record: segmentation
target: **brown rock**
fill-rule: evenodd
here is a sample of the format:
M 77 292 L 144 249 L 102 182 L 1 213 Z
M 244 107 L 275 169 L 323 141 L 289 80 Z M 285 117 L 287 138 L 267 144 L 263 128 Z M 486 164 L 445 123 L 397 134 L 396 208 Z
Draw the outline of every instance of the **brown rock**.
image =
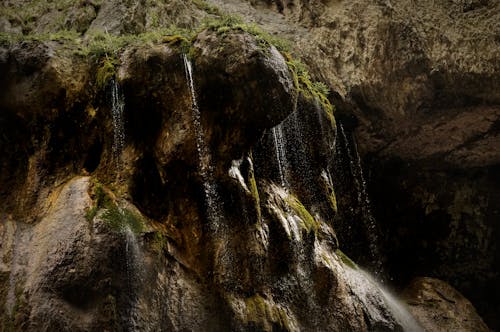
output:
M 409 310 L 419 321 L 428 332 L 449 331 L 472 331 L 476 332 L 485 331 L 490 331 L 476 311 L 472 304 L 461 294 L 454 288 L 441 280 L 425 277 L 414 278 L 407 288 L 403 291 L 402 296 L 409 306 Z

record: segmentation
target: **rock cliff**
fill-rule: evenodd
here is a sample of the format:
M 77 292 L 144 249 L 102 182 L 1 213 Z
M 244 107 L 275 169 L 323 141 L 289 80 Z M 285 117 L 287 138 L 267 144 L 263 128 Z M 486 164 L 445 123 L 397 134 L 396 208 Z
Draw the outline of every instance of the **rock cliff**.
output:
M 441 281 L 414 282 L 404 294 L 411 311 L 347 256 L 399 288 L 420 274 L 445 279 L 468 297 L 493 329 L 497 327 L 499 259 L 496 241 L 499 197 L 500 5 L 494 1 L 399 1 L 221 1 L 26 1 L 8 0 L 0 6 L 0 167 L 0 325 L 2 330 L 55 331 L 256 331 L 414 331 L 444 327 L 468 331 L 489 330 L 470 305 L 458 292 Z M 437 316 L 453 320 L 444 325 L 429 318 Z M 425 306 L 440 296 L 443 305 Z M 460 324 L 461 315 L 469 317 L 469 324 Z

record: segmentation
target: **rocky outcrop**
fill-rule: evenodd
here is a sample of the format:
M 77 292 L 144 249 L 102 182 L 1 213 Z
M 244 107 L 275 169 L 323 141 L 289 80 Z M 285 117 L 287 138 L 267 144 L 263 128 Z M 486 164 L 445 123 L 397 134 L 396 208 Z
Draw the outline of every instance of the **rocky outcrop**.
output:
M 384 291 L 337 250 L 339 246 L 361 263 L 382 265 L 389 276 L 402 284 L 415 275 L 435 275 L 447 280 L 473 301 L 492 328 L 497 326 L 498 253 L 497 246 L 498 156 L 499 4 L 493 1 L 397 1 L 208 1 L 106 1 L 54 2 L 9 0 L 1 5 L 0 35 L 0 123 L 2 130 L 0 137 L 0 238 L 0 313 L 3 329 L 34 330 L 396 330 L 413 326 L 396 314 Z M 313 84 L 301 64 L 269 43 L 270 37 L 229 16 L 223 25 L 208 23 L 204 31 L 190 32 L 204 19 L 218 18 L 223 11 L 239 15 L 290 41 L 291 52 L 305 60 L 313 77 L 327 83 L 336 105 L 339 131 L 322 95 L 307 93 Z M 122 133 L 117 134 L 117 116 L 126 119 Z M 125 134 L 125 143 L 117 147 L 113 139 Z M 356 157 L 358 150 L 365 167 L 364 177 Z M 112 101 L 126 103 L 121 115 Z M 375 212 L 367 224 L 357 222 Z M 370 205 L 364 181 L 372 198 Z
M 498 165 L 500 160 L 499 121 L 499 4 L 494 1 L 418 1 L 329 1 L 213 1 L 225 10 L 249 17 L 273 32 L 290 38 L 316 77 L 328 83 L 334 92 L 337 114 L 350 140 L 351 132 L 355 136 L 362 159 L 374 214 L 377 220 L 378 236 L 386 255 L 377 259 L 385 260 L 392 279 L 405 280 L 416 275 L 434 275 L 450 282 L 471 299 L 491 326 L 498 327 L 496 316 L 499 269 L 496 243 L 498 212 Z M 334 174 L 340 211 L 336 223 L 340 241 L 344 249 L 359 261 L 372 265 L 373 258 L 366 259 L 369 239 L 363 224 L 352 221 L 366 218 L 366 209 L 352 188 L 353 176 L 349 165 L 344 165 L 345 172 Z
M 112 54 L 87 58 L 66 50 L 75 42 L 14 42 L 3 48 L 2 69 L 10 74 L 2 77 L 2 122 L 7 129 L 0 149 L 9 157 L 2 172 L 2 218 L 0 230 L 2 329 L 36 331 L 166 330 L 246 331 L 263 330 L 397 330 L 406 325 L 384 299 L 384 293 L 373 280 L 370 287 L 359 288 L 363 280 L 370 280 L 342 254 L 336 252 L 338 245 L 331 222 L 335 211 L 335 198 L 329 173 L 335 137 L 335 124 L 329 109 L 319 100 L 299 89 L 283 55 L 269 44 L 240 29 L 228 28 L 223 34 L 207 29 L 190 43 L 178 36 L 155 42 L 129 45 Z M 280 142 L 276 142 L 272 128 L 282 122 Z M 124 117 L 123 133 L 117 123 Z M 116 138 L 126 137 L 118 147 Z M 21 162 L 21 167 L 15 168 L 14 160 Z M 275 159 L 280 144 L 280 158 Z M 356 286 L 356 297 L 350 295 Z
M 471 303 L 452 287 L 444 282 L 437 279 L 429 278 L 415 278 L 403 292 L 404 299 L 409 304 L 410 310 L 413 314 L 422 324 L 426 331 L 489 331 L 489 330 L 477 313 Z

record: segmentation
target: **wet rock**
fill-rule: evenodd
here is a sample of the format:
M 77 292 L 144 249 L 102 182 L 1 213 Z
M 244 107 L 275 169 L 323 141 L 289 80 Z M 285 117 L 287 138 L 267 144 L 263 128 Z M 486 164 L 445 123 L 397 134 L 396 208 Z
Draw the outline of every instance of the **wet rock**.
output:
M 207 30 L 198 35 L 193 46 L 195 82 L 204 125 L 209 129 L 207 136 L 211 145 L 222 147 L 216 153 L 216 159 L 223 159 L 227 164 L 230 160 L 239 158 L 242 151 L 254 143 L 264 129 L 272 127 L 280 122 L 294 110 L 294 98 L 296 94 L 291 75 L 285 60 L 275 47 L 260 43 L 254 37 L 247 33 L 235 31 L 229 31 L 220 35 L 214 32 Z
M 455 289 L 448 284 L 440 280 L 432 278 L 421 277 L 415 278 L 403 292 L 403 297 L 408 304 L 411 312 L 422 324 L 426 331 L 430 332 L 435 331 L 490 331 L 469 301 Z

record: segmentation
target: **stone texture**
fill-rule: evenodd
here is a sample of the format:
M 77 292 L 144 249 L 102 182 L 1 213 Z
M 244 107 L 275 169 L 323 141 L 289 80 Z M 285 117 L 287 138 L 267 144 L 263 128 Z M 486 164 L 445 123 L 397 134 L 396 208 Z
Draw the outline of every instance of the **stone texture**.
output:
M 422 324 L 426 331 L 490 331 L 469 301 L 454 288 L 439 279 L 419 277 L 421 278 L 415 278 L 403 292 L 403 297 L 408 304 L 411 312 Z
M 66 51 L 72 41 L 24 41 L 0 48 L 1 115 L 0 171 L 0 296 L 2 329 L 41 331 L 155 330 L 262 331 L 281 330 L 398 331 L 406 326 L 387 302 L 383 290 L 338 253 L 336 210 L 334 163 L 335 123 L 317 102 L 296 95 L 283 56 L 272 47 L 263 47 L 249 34 L 231 31 L 220 34 L 205 30 L 195 39 L 191 53 L 196 96 L 200 106 L 200 126 L 193 125 L 192 99 L 180 50 L 168 41 L 125 48 L 118 56 L 117 79 L 125 95 L 126 145 L 118 159 L 112 152 L 113 125 L 109 86 L 100 89 L 94 79 L 101 63 Z M 390 275 L 402 282 L 419 272 L 447 277 L 473 300 L 495 328 L 498 303 L 493 300 L 498 279 L 497 235 L 498 169 L 499 63 L 498 58 L 499 4 L 494 1 L 397 1 L 268 1 L 216 0 L 209 2 L 291 40 L 293 51 L 307 62 L 314 77 L 328 83 L 347 134 L 355 133 L 364 162 L 371 161 L 367 177 L 380 227 L 387 229 L 387 236 L 381 238 Z M 9 0 L 1 4 L 0 32 L 42 33 L 72 28 L 84 35 L 138 33 L 172 25 L 189 28 L 215 11 L 202 2 L 116 1 L 50 2 Z M 352 187 L 338 193 L 340 210 L 349 210 Z M 283 190 L 275 155 L 282 153 L 283 165 L 288 190 Z M 279 153 L 272 127 L 280 123 L 285 140 Z M 141 230 L 131 234 L 131 215 L 140 220 Z M 473 320 L 469 328 L 484 329 L 480 320 Z M 369 240 L 362 239 L 361 248 L 369 247 Z M 367 252 L 354 250 L 356 259 Z

